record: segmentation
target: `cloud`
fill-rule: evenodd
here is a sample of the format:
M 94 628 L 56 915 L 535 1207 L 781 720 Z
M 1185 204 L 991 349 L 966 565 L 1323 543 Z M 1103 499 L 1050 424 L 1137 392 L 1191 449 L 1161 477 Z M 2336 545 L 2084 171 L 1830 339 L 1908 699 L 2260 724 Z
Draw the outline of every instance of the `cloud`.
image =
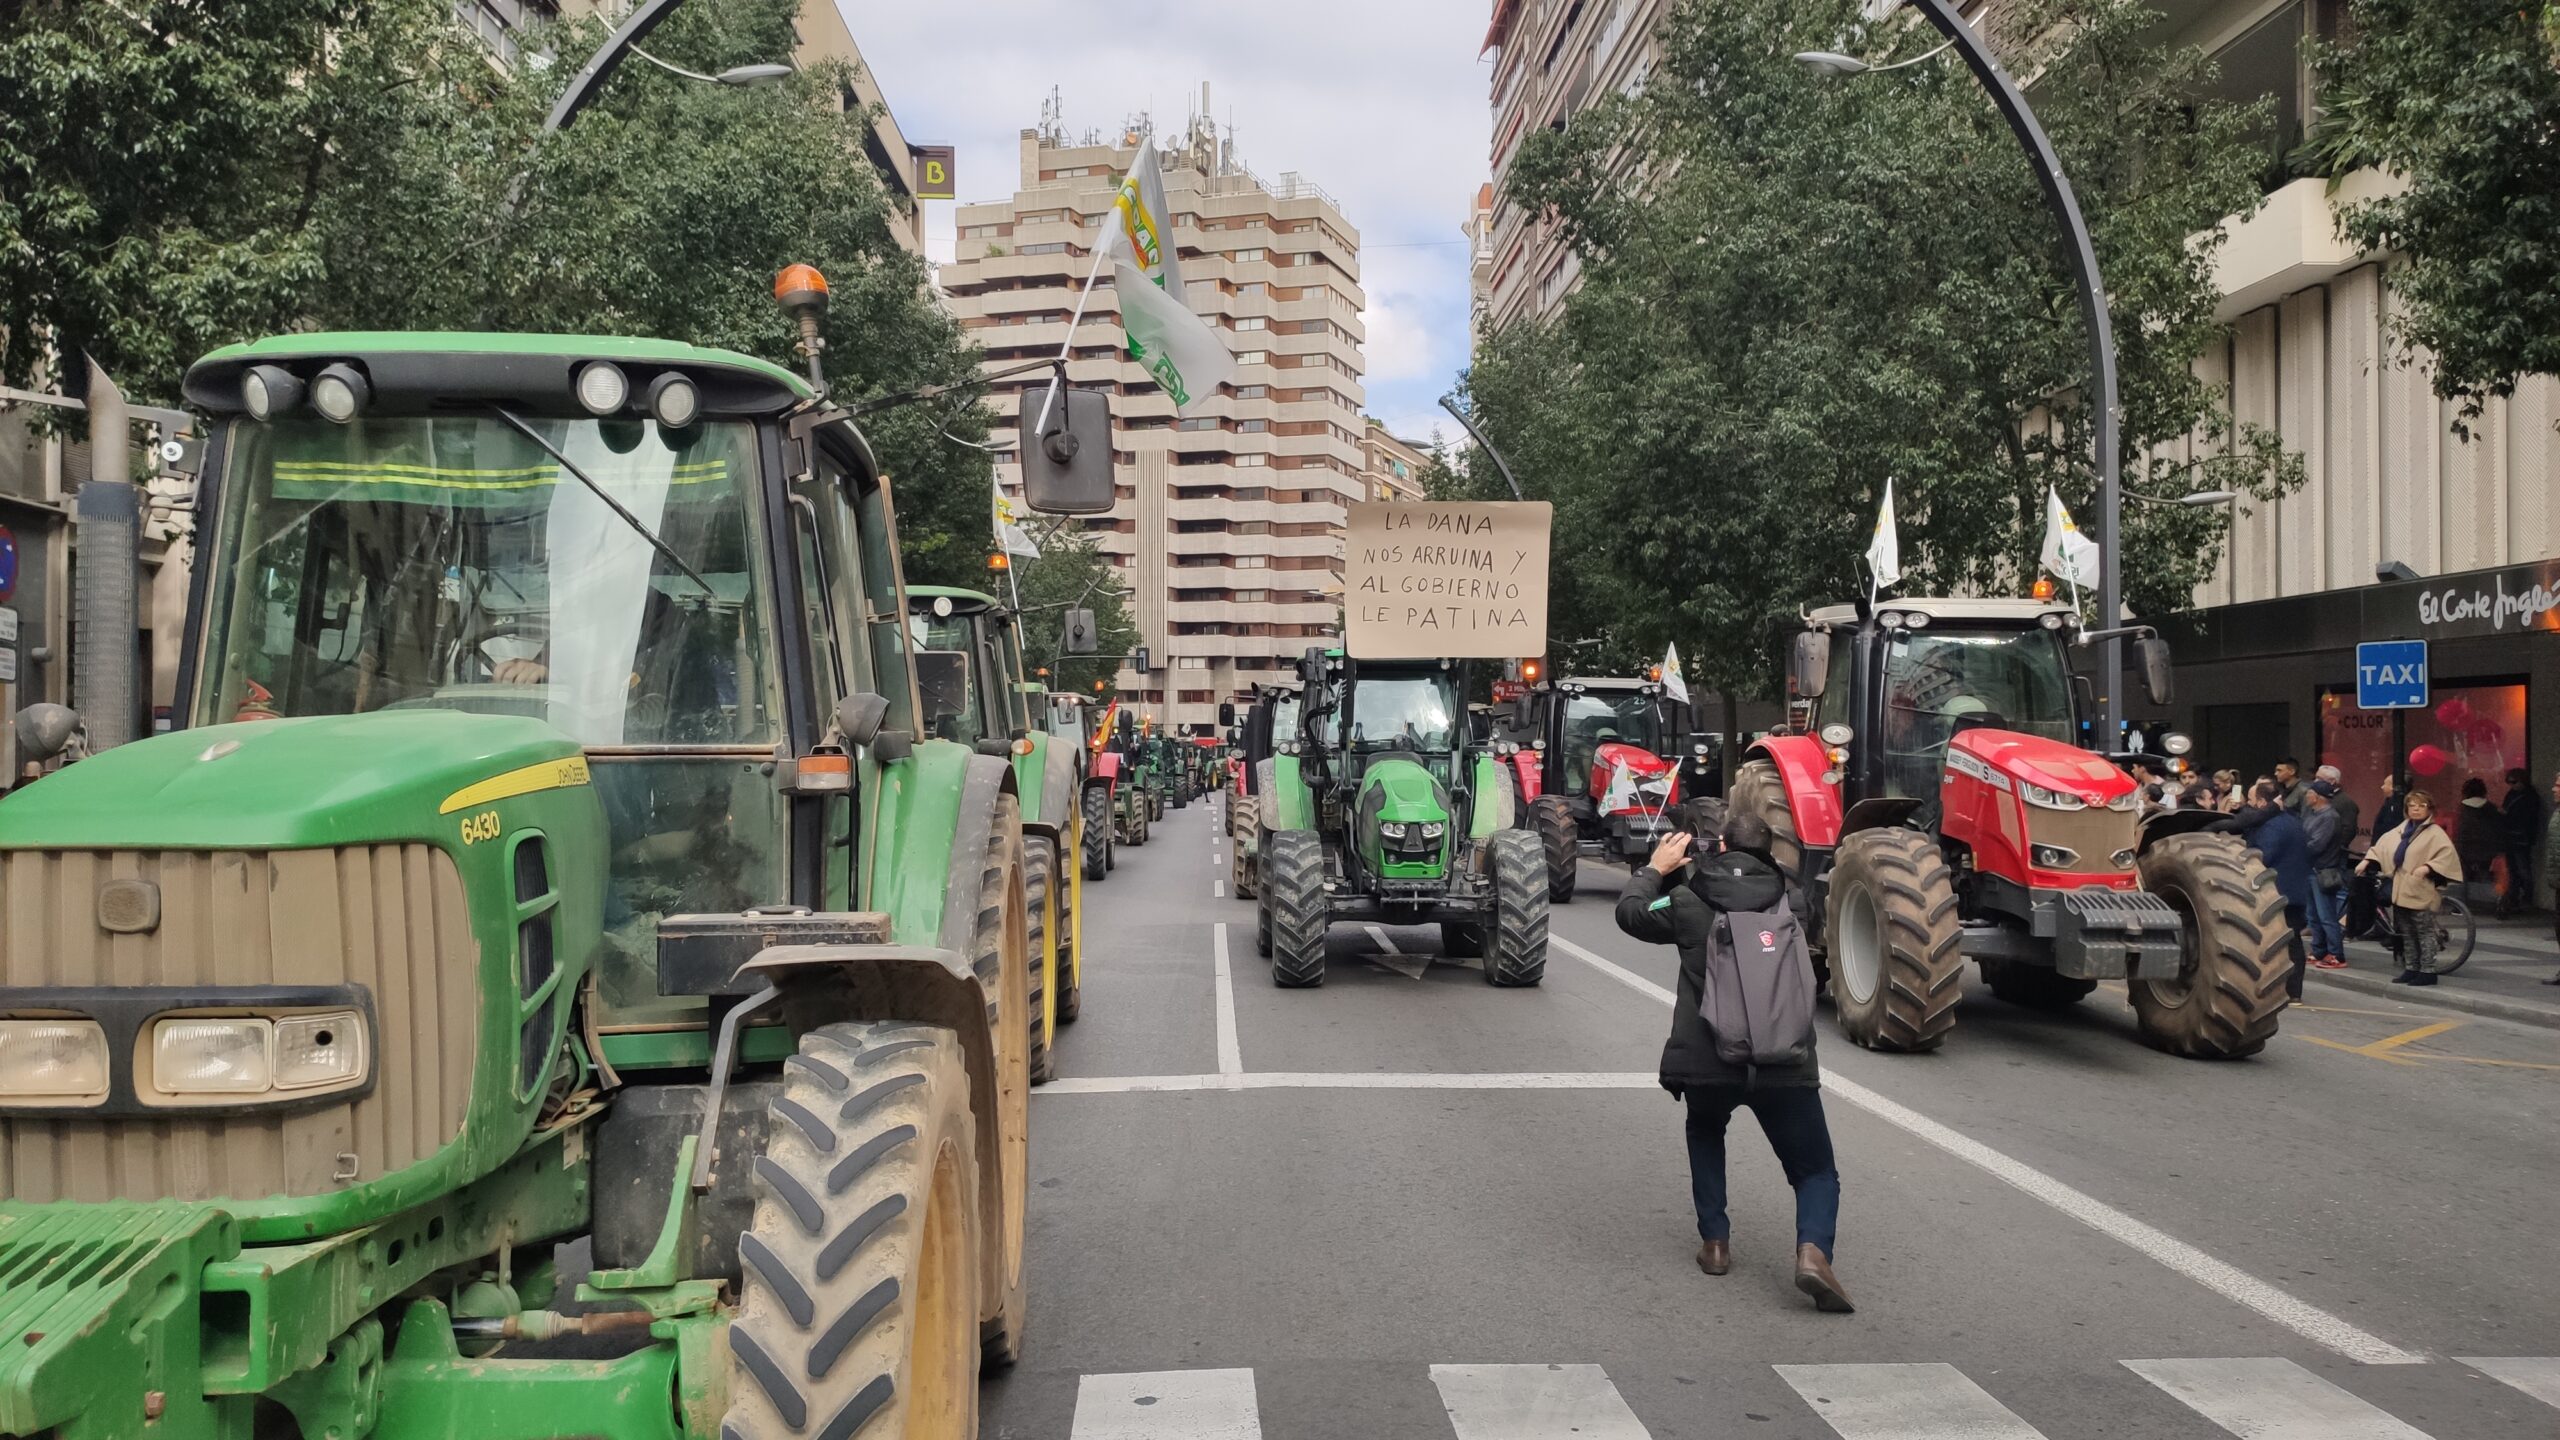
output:
M 1020 186 L 1020 130 L 1035 126 L 1054 85 L 1071 134 L 1110 133 L 1150 110 L 1160 131 L 1179 129 L 1197 104 L 1200 81 L 1210 81 L 1216 120 L 1232 124 L 1243 161 L 1268 181 L 1294 171 L 1336 197 L 1359 235 L 1369 310 L 1369 392 L 1373 413 L 1422 413 L 1447 386 L 1468 352 L 1468 251 L 1459 234 L 1488 167 L 1490 70 L 1475 59 L 1488 12 L 1485 0 L 1304 0 L 1284 6 L 1206 6 L 1147 0 L 1061 5 L 1052 0 L 947 0 L 928 6 L 882 7 L 839 0 L 853 34 L 910 140 L 958 146 L 957 181 L 964 202 L 1003 201 Z M 928 253 L 950 256 L 953 205 L 927 202 Z

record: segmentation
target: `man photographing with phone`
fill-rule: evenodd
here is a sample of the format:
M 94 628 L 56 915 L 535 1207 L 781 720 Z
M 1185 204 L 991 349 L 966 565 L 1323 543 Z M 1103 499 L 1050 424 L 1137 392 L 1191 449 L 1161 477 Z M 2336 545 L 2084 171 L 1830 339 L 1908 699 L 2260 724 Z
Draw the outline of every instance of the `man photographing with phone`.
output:
M 1841 1187 L 1822 1103 L 1811 1021 L 1813 979 L 1765 823 L 1744 814 L 1723 819 L 1720 836 L 1693 814 L 1693 830 L 1668 836 L 1633 876 L 1615 911 L 1620 929 L 1641 941 L 1676 946 L 1680 957 L 1678 996 L 1658 1078 L 1667 1091 L 1686 1102 L 1686 1135 L 1700 1238 L 1696 1262 L 1707 1275 L 1726 1275 L 1732 1264 L 1730 1222 L 1726 1211 L 1725 1134 L 1734 1110 L 1751 1109 L 1797 1196 L 1794 1284 L 1824 1312 L 1849 1313 L 1855 1308 L 1831 1269 Z

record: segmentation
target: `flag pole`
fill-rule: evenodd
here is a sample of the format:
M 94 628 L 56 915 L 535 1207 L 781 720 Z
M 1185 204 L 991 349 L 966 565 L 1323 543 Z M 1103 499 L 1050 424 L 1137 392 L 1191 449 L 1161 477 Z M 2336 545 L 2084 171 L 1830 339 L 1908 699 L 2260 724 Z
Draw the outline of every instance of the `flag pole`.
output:
M 1060 368 L 1054 372 L 1035 430 L 1044 431 L 1057 398 L 1064 376 L 1064 366 L 1070 359 L 1075 336 L 1087 309 L 1091 291 L 1112 250 L 1119 227 L 1111 218 L 1118 212 L 1120 188 L 1114 187 L 1111 211 L 1107 213 L 1101 236 L 1094 249 L 1093 263 L 1078 297 L 1058 359 Z M 1141 133 L 1138 144 L 1142 148 L 1151 143 L 1152 127 Z

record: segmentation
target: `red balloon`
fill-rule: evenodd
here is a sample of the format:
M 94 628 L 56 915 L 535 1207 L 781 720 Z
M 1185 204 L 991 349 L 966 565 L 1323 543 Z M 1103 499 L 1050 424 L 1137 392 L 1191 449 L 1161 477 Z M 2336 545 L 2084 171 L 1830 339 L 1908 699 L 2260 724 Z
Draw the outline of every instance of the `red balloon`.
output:
M 2409 755 L 2409 764 L 2412 771 L 2419 775 L 2431 777 L 2443 772 L 2451 762 L 2451 757 L 2443 750 L 2431 744 L 2422 744 L 2412 749 Z
M 2435 716 L 2439 723 L 2449 728 L 2460 728 L 2468 724 L 2473 714 L 2472 708 L 2467 701 L 2457 697 L 2444 702 L 2435 709 Z

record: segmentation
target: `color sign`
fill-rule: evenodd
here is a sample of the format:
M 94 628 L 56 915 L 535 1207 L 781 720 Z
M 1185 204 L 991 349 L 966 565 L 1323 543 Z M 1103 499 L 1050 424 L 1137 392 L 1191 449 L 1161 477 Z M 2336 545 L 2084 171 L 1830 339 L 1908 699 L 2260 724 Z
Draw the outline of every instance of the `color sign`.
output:
M 2423 709 L 2429 701 L 2427 641 L 2359 642 L 2356 653 L 2357 703 L 2364 710 Z
M 1357 659 L 1469 657 L 1505 659 L 1540 655 L 1547 649 L 1548 568 L 1553 506 L 1542 502 L 1358 502 L 1347 507 L 1346 651 Z
M 955 178 L 956 146 L 910 146 L 916 172 L 915 195 L 920 200 L 956 200 L 956 182 Z

